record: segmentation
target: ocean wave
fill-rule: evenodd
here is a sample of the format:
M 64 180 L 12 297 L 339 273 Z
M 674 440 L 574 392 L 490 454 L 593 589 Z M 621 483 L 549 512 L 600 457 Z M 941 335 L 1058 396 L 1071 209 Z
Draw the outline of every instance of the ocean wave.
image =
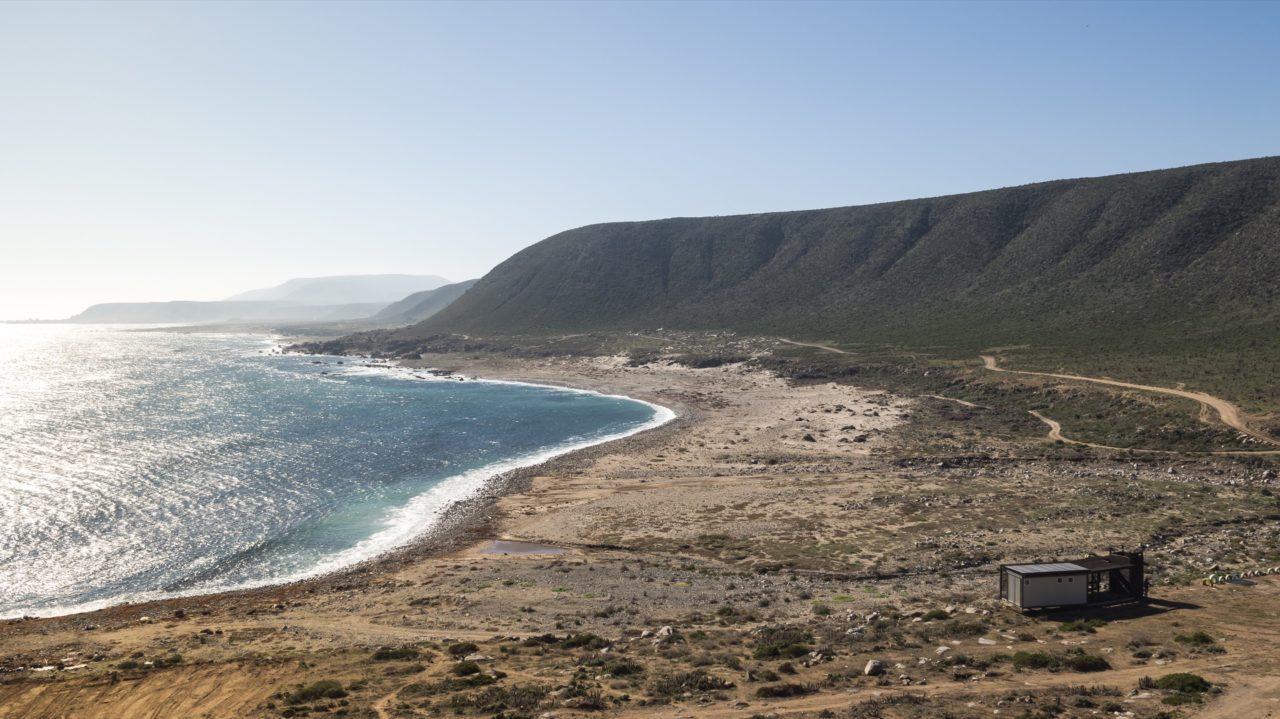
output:
M 439 527 L 450 508 L 484 493 L 496 478 L 511 471 L 539 464 L 575 451 L 620 439 L 664 425 L 677 416 L 671 409 L 654 403 L 622 395 L 520 381 L 462 377 L 464 381 L 472 383 L 534 387 L 544 390 L 630 401 L 652 409 L 651 419 L 626 430 L 597 436 L 573 436 L 557 444 L 445 477 L 401 504 L 387 510 L 368 535 L 351 546 L 321 557 L 304 568 L 274 575 L 218 582 L 211 573 L 201 572 L 182 581 L 165 583 L 169 591 L 161 589 L 119 592 L 111 596 L 53 606 L 47 604 L 10 607 L 0 611 L 0 619 L 32 614 L 51 616 L 71 614 L 131 603 L 248 589 L 294 582 L 340 571 L 405 546 Z M 374 366 L 345 356 L 326 360 L 323 376 L 313 365 L 278 369 L 309 379 L 336 379 L 376 375 L 380 377 L 419 382 L 458 382 L 459 375 L 437 376 L 423 370 L 380 364 Z

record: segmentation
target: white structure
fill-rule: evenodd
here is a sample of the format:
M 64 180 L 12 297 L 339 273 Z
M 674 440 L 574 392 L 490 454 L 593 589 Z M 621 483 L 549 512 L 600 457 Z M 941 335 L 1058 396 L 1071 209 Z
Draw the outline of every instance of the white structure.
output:
M 1146 597 L 1145 563 L 1142 551 L 1132 552 L 1114 552 L 1105 556 L 1091 556 L 1078 561 L 1004 565 L 1000 566 L 1000 598 L 1021 610 L 1032 609 L 1079 606 L 1095 603 L 1142 600 Z
M 1082 605 L 1088 603 L 1088 579 L 1089 569 L 1072 563 L 1005 565 L 1001 573 L 1001 597 L 1021 609 Z

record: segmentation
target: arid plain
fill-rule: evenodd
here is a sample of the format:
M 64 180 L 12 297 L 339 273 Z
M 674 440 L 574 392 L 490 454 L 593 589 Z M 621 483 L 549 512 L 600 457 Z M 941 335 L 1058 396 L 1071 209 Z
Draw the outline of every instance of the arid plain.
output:
M 309 716 L 700 717 L 1270 716 L 1280 712 L 1280 577 L 1262 575 L 1206 587 L 1210 573 L 1249 572 L 1278 564 L 1274 457 L 1259 443 L 1252 456 L 1098 449 L 1053 440 L 1037 417 L 974 400 L 974 382 L 995 382 L 1011 391 L 1095 392 L 1090 401 L 1150 402 L 1154 413 L 1173 410 L 1137 390 L 1085 386 L 1074 379 L 993 374 L 977 357 L 939 369 L 969 389 L 954 396 L 831 366 L 835 347 L 798 347 L 772 339 L 654 337 L 648 354 L 460 352 L 432 355 L 412 364 L 477 376 L 571 385 L 646 399 L 677 410 L 678 419 L 661 428 L 512 474 L 459 510 L 436 536 L 345 573 L 282 587 L 121 607 L 84 615 L 0 623 L 0 717 L 243 717 Z M 1073 613 L 1025 616 L 997 601 L 996 568 L 1000 563 L 1061 558 L 1145 544 L 1153 578 L 1150 603 Z M 689 361 L 690 344 L 713 345 L 726 361 Z M 1218 419 L 1192 407 L 1187 420 L 1229 435 Z

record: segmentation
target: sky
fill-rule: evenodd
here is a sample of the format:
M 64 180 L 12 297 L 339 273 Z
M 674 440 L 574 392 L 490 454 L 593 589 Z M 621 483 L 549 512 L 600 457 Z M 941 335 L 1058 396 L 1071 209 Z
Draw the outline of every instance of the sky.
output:
M 24 3 L 0 2 L 0 319 L 57 318 L 103 301 L 211 300 L 296 277 L 387 272 L 437 274 L 457 281 L 481 275 L 513 253 L 559 231 L 599 222 L 844 206 L 978 190 L 1067 177 L 1092 176 L 1280 154 L 1280 3 L 726 3 L 96 2 Z

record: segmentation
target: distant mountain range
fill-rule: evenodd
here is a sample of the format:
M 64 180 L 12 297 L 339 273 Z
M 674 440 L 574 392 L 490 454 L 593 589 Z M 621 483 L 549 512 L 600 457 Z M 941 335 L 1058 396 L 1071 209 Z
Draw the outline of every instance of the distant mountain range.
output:
M 602 224 L 565 231 L 527 248 L 494 268 L 457 301 L 420 324 L 391 333 L 400 344 L 438 333 L 499 334 L 656 328 L 731 329 L 752 333 L 911 344 L 953 343 L 976 346 L 1048 338 L 1107 336 L 1118 342 L 1138 334 L 1278 324 L 1280 304 L 1280 157 L 1103 177 L 1054 181 L 982 192 L 835 209 Z
M 447 285 L 434 289 L 414 293 L 403 299 L 387 306 L 371 317 L 372 321 L 400 324 L 409 324 L 425 320 L 442 310 L 465 293 L 465 292 L 479 280 L 474 279 Z
M 343 322 L 355 320 L 369 320 L 371 326 L 386 326 L 416 322 L 433 314 L 460 295 L 471 284 L 449 285 L 447 280 L 434 276 L 400 275 L 365 275 L 292 279 L 277 287 L 240 293 L 227 300 L 206 302 L 186 301 L 120 303 L 96 304 L 66 321 L 76 323 L 137 323 L 180 324 L 301 322 Z M 395 311 L 381 315 L 394 302 Z
M 449 284 L 450 280 L 432 275 L 379 274 L 375 275 L 357 275 L 291 279 L 275 287 L 244 292 L 228 297 L 226 301 L 275 301 L 306 305 L 341 305 L 359 303 L 377 303 L 388 304 L 400 300 L 413 293 L 434 289 Z
M 357 303 L 341 305 L 303 305 L 279 302 L 229 301 L 199 302 L 173 301 L 169 302 L 107 303 L 94 305 L 66 321 L 74 323 L 165 324 L 177 323 L 192 324 L 247 322 L 251 323 L 287 321 L 325 322 L 368 318 L 386 306 L 381 303 Z

